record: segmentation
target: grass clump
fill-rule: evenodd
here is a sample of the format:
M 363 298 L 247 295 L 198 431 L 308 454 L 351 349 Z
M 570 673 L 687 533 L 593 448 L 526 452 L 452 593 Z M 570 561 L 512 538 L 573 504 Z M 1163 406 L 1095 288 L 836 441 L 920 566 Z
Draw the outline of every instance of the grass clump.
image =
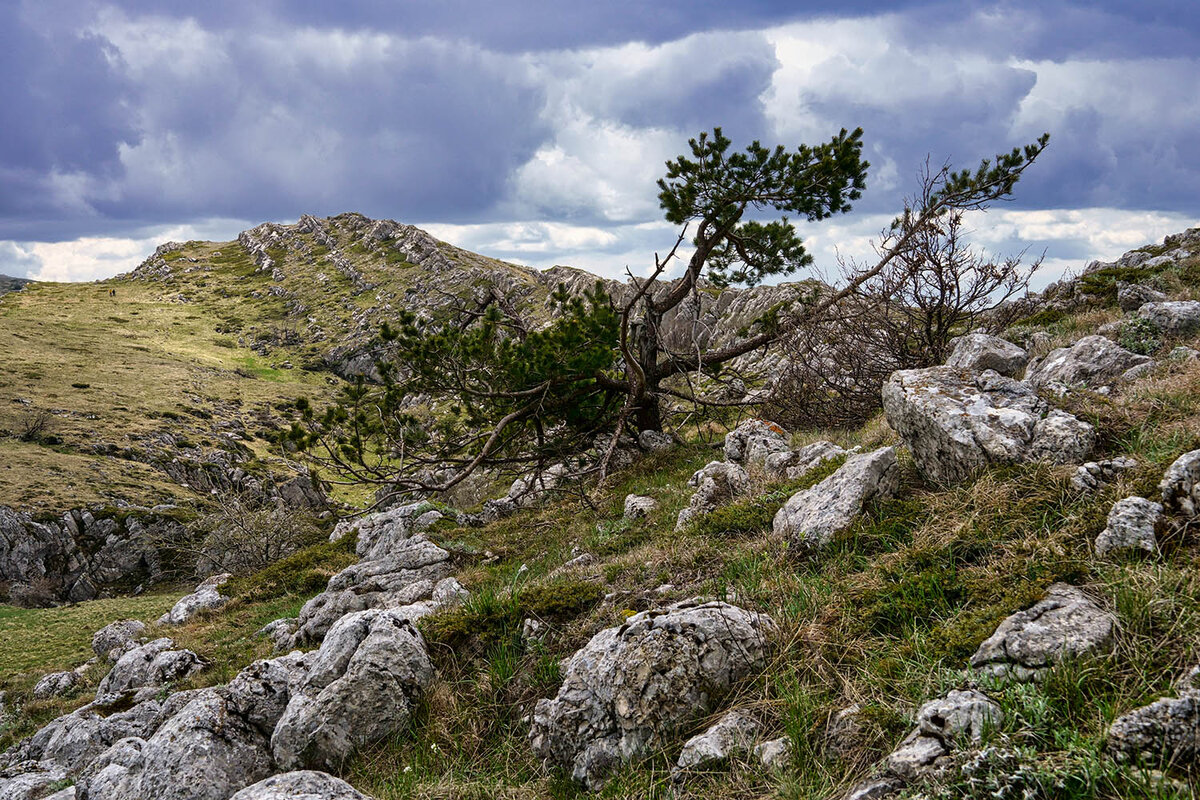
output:
M 231 579 L 226 586 L 230 595 L 251 602 L 258 602 L 294 595 L 313 595 L 323 590 L 331 577 L 359 560 L 355 552 L 357 536 L 347 535 L 334 542 L 322 542 L 300 550 L 251 575 Z

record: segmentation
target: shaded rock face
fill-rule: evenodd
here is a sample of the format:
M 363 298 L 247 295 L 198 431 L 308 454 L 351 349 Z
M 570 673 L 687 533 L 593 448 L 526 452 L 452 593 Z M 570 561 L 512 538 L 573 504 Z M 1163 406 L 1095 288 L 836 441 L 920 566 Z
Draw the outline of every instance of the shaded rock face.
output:
M 946 366 L 977 372 L 992 370 L 1007 377 L 1016 378 L 1024 371 L 1029 359 L 1026 351 L 1014 344 L 998 337 L 981 333 L 971 333 L 959 338 L 950 356 L 945 362 Z
M 219 608 L 230 599 L 219 593 L 219 588 L 233 576 L 229 572 L 207 578 L 198 585 L 192 593 L 183 597 L 166 613 L 157 621 L 160 626 L 185 624 L 203 611 Z
M 372 610 L 346 615 L 329 631 L 303 683 L 290 699 L 270 741 L 275 761 L 284 769 L 334 768 L 362 745 L 377 742 L 406 729 L 414 707 L 435 676 L 423 638 L 407 618 L 391 610 Z
M 952 691 L 944 697 L 928 702 L 919 709 L 917 716 L 917 726 L 901 743 L 887 759 L 887 769 L 891 774 L 907 780 L 917 779 L 936 771 L 945 757 L 955 749 L 965 744 L 980 744 L 985 732 L 1002 724 L 1003 715 L 998 705 L 985 695 L 976 691 Z
M 1172 336 L 1184 336 L 1200 331 L 1200 301 L 1164 301 L 1146 303 L 1137 308 L 1137 314 L 1163 333 Z
M 1036 387 L 1060 386 L 1064 387 L 1083 386 L 1098 387 L 1135 378 L 1146 366 L 1154 363 L 1152 358 L 1131 352 L 1102 336 L 1094 335 L 1084 337 L 1069 347 L 1055 349 L 1029 370 L 1026 381 Z
M 183 679 L 203 669 L 207 664 L 191 650 L 175 650 L 173 639 L 161 638 L 124 653 L 101 682 L 97 691 L 97 697 L 144 687 L 161 687 Z
M 351 785 L 340 779 L 323 772 L 305 770 L 285 773 L 280 775 L 273 776 L 241 790 L 232 796 L 229 800 L 371 800 L 371 798 L 356 791 Z
M 1166 471 L 1159 485 L 1162 497 L 1162 504 L 1167 512 L 1179 514 L 1191 519 L 1200 513 L 1200 450 L 1193 450 L 1178 457 Z
M 1156 527 L 1162 515 L 1163 507 L 1159 504 L 1140 497 L 1129 497 L 1116 502 L 1109 513 L 1106 527 L 1098 536 L 1095 542 L 1096 554 L 1103 556 L 1116 551 L 1143 551 L 1151 554 L 1157 551 Z
M 889 424 L 903 437 L 922 473 L 935 483 L 946 485 L 963 481 L 989 465 L 1045 460 L 1055 463 L 1078 462 L 1091 451 L 1095 441 L 1094 427 L 1050 406 L 1027 385 L 989 370 L 980 374 L 943 366 L 894 372 L 883 388 L 883 403 Z
M 601 786 L 611 769 L 660 745 L 683 724 L 710 711 L 715 703 L 735 682 L 765 666 L 767 636 L 775 627 L 768 617 L 719 602 L 687 601 L 662 610 L 637 613 L 621 626 L 603 630 L 567 662 L 563 684 L 554 698 L 537 701 L 532 718 L 530 740 L 535 753 L 548 763 L 568 770 L 575 779 L 593 789 Z
M 1003 621 L 991 637 L 984 641 L 970 660 L 971 667 L 999 677 L 1024 681 L 1035 678 L 1041 671 L 1063 659 L 1101 653 L 1112 645 L 1116 622 L 1114 615 L 1102 610 L 1078 588 L 1059 583 L 1049 587 L 1045 598 L 1026 610 L 1014 614 Z
M 899 487 L 899 468 L 894 449 L 889 446 L 869 453 L 852 456 L 832 475 L 809 489 L 796 493 L 776 514 L 773 524 L 774 533 L 803 548 L 820 548 L 828 544 L 836 534 L 848 528 L 861 512 L 867 502 L 889 499 Z
M 1170 767 L 1188 768 L 1200 761 L 1200 667 L 1195 667 L 1176 684 L 1177 697 L 1165 697 L 1118 717 L 1111 725 L 1107 737 L 1107 748 L 1116 758 L 1159 768 Z
M 739 465 L 727 462 L 713 461 L 692 475 L 688 482 L 692 486 L 696 486 L 697 490 L 690 500 L 688 506 L 680 511 L 676 523 L 676 530 L 680 530 L 696 519 L 714 510 L 721 505 L 750 491 L 750 481 L 748 473 Z
M 1116 288 L 1118 306 L 1124 311 L 1128 312 L 1135 311 L 1145 304 L 1155 302 L 1164 301 L 1168 299 L 1167 295 L 1152 288 L 1141 284 L 1130 283 L 1118 280 Z

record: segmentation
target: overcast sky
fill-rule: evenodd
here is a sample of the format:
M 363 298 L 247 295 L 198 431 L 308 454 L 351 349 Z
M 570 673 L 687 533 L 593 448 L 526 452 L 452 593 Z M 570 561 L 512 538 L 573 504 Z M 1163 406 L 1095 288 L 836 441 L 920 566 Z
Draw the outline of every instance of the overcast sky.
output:
M 1 0 L 0 16 L 0 273 L 54 280 L 92 280 L 130 269 L 164 240 L 232 238 L 254 224 L 351 211 L 413 223 L 467 249 L 539 267 L 566 263 L 610 275 L 645 272 L 675 238 L 657 206 L 655 182 L 667 159 L 685 150 L 688 138 L 719 124 L 738 142 L 817 143 L 845 128 L 863 127 L 870 168 L 867 192 L 849 215 L 801 229 L 820 265 L 831 269 L 838 253 L 860 257 L 909 191 L 925 158 L 964 166 L 1050 131 L 1051 147 L 1020 183 L 1015 200 L 971 222 L 979 244 L 994 251 L 1047 252 L 1045 281 L 1092 258 L 1106 259 L 1200 222 L 1200 4 L 1190 0 L 955 2 L 769 2 L 765 0 L 527 0 L 272 0 Z

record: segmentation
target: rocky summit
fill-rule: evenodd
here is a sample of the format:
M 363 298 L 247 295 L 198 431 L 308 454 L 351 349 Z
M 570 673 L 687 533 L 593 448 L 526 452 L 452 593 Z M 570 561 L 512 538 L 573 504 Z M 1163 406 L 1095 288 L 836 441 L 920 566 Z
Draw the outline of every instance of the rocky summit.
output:
M 788 394 L 799 352 L 780 339 L 661 385 L 663 426 L 622 424 L 577 437 L 578 447 L 532 466 L 487 468 L 441 492 L 381 485 L 320 462 L 351 443 L 283 436 L 356 392 L 387 384 L 385 323 L 499 313 L 501 351 L 569 319 L 555 296 L 583 297 L 600 279 L 574 267 L 536 270 L 461 250 L 410 225 L 346 214 L 254 227 L 231 242 L 166 243 L 132 273 L 96 284 L 0 283 L 0 800 L 389 800 L 412 797 L 805 798 L 1194 798 L 1200 790 L 1200 335 L 1200 229 L 1191 229 L 954 324 L 934 360 L 913 355 L 883 371 L 863 417 L 839 427 L 803 425 L 813 404 L 841 402 L 845 374 Z M 831 290 L 814 282 L 731 290 L 703 282 L 656 323 L 665 364 L 738 341 Z M 475 436 L 479 397 L 440 397 L 408 397 L 396 413 L 405 436 L 366 454 L 381 464 L 399 464 L 436 436 Z M 637 294 L 633 282 L 600 281 L 616 304 Z M 453 458 L 422 473 L 431 485 L 463 466 Z M 570 415 L 557 426 L 528 429 L 549 440 L 579 421 Z M 831 354 L 834 326 L 805 333 Z M 360 409 L 341 407 L 342 420 L 369 427 Z M 821 366 L 860 376 L 862 363 Z

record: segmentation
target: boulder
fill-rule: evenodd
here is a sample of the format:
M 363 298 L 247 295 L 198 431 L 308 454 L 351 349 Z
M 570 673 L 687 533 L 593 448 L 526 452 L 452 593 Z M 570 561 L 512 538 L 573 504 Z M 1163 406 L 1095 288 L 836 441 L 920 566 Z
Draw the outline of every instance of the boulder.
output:
M 651 430 L 645 430 L 638 433 L 637 439 L 638 445 L 643 449 L 651 452 L 665 450 L 674 446 L 675 442 L 671 436 L 663 432 Z
M 985 732 L 996 728 L 1002 723 L 1003 715 L 998 705 L 985 695 L 973 690 L 950 692 L 944 697 L 928 702 L 918 710 L 916 727 L 889 756 L 886 763 L 888 772 L 907 781 L 920 778 L 938 770 L 946 756 L 964 744 L 980 744 Z
M 1118 717 L 1110 726 L 1107 737 L 1107 748 L 1116 758 L 1159 768 L 1174 767 L 1193 768 L 1200 758 L 1200 668 L 1195 668 L 1177 683 L 1177 697 L 1165 697 Z
M 1007 377 L 1016 378 L 1024 371 L 1029 359 L 1027 352 L 1014 344 L 998 337 L 982 333 L 972 333 L 959 337 L 950 356 L 945 362 L 946 366 L 977 372 L 992 370 Z
M 724 715 L 719 721 L 702 733 L 692 737 L 686 741 L 677 760 L 676 769 L 681 770 L 710 767 L 725 761 L 736 753 L 750 753 L 758 734 L 760 726 L 756 720 L 743 712 L 734 710 Z
M 1156 527 L 1161 519 L 1163 508 L 1160 504 L 1141 497 L 1129 497 L 1118 501 L 1114 504 L 1108 516 L 1106 528 L 1099 534 L 1095 542 L 1096 555 L 1104 556 L 1115 551 L 1143 551 L 1149 553 L 1157 552 Z
M 162 687 L 183 679 L 205 668 L 207 664 L 191 650 L 175 650 L 173 640 L 164 637 L 135 648 L 123 654 L 100 684 L 97 691 L 97 697 L 143 687 Z
M 31 765 L 31 769 L 9 776 L 0 771 L 0 800 L 33 800 L 44 797 L 50 788 L 66 779 L 66 773 L 52 766 L 38 765 Z
M 357 532 L 356 552 L 362 560 L 374 560 L 383 558 L 404 547 L 419 532 L 427 529 L 444 516 L 428 502 L 419 502 L 396 507 L 383 512 L 368 515 L 350 523 L 339 523 L 330 539 L 339 538 L 351 532 Z
M 145 623 L 132 619 L 126 619 L 111 623 L 93 634 L 92 643 L 93 652 L 100 658 L 114 663 L 125 653 L 137 646 L 137 639 L 142 635 L 146 628 Z
M 1185 453 L 1177 458 L 1166 471 L 1159 485 L 1164 509 L 1169 513 L 1182 515 L 1190 519 L 1200 514 L 1200 449 Z
M 1001 678 L 1023 681 L 1035 678 L 1040 672 L 1065 658 L 1096 654 L 1109 649 L 1113 642 L 1116 620 L 1112 614 L 1102 610 L 1078 588 L 1057 582 L 1048 589 L 1045 598 L 1028 609 L 1012 615 L 1001 623 L 991 637 L 984 641 L 970 660 L 971 667 Z
M 229 572 L 209 577 L 197 586 L 192 593 L 183 597 L 166 613 L 157 621 L 160 626 L 184 624 L 202 612 L 223 606 L 229 598 L 220 594 L 219 588 L 233 576 Z
M 1101 461 L 1092 461 L 1086 462 L 1077 468 L 1071 479 L 1072 487 L 1081 492 L 1088 493 L 1094 493 L 1115 480 L 1124 472 L 1137 467 L 1137 461 L 1130 457 L 1123 456 L 1112 459 Z
M 1131 283 L 1119 280 L 1116 285 L 1116 293 L 1118 306 L 1124 311 L 1129 312 L 1135 311 L 1147 303 L 1166 301 L 1169 297 L 1164 293 L 1142 284 Z
M 1168 360 L 1176 362 L 1182 362 L 1193 361 L 1200 358 L 1200 350 L 1187 346 L 1181 345 L 1173 348 L 1167 355 Z
M 644 517 L 653 512 L 658 507 L 658 502 L 651 497 L 631 494 L 626 497 L 624 503 L 624 511 L 623 515 L 625 519 L 634 519 Z
M 754 749 L 754 754 L 765 768 L 772 770 L 783 770 L 791 764 L 791 754 L 792 748 L 790 742 L 785 736 L 760 743 Z
M 884 447 L 869 453 L 852 456 L 832 475 L 814 486 L 793 495 L 774 517 L 773 528 L 775 534 L 786 538 L 796 546 L 804 548 L 820 548 L 826 546 L 836 534 L 848 528 L 869 501 L 889 499 L 899 487 L 899 467 L 893 447 Z
M 331 578 L 325 591 L 309 600 L 303 607 L 295 624 L 295 632 L 286 646 L 295 646 L 320 641 L 333 624 L 347 614 L 372 609 L 389 609 L 413 621 L 457 601 L 466 592 L 452 576 L 453 570 L 449 553 L 426 538 L 425 534 L 417 534 L 409 538 L 393 541 L 386 554 L 351 565 Z M 382 553 L 382 549 L 368 544 L 368 553 Z
M 1143 370 L 1154 363 L 1151 357 L 1131 352 L 1101 335 L 1085 336 L 1069 347 L 1055 349 L 1029 370 L 1025 381 L 1036 387 L 1071 387 L 1080 386 L 1099 387 L 1135 378 Z
M 229 800 L 372 800 L 368 796 L 361 794 L 345 781 L 323 772 L 302 770 L 273 776 L 243 789 L 232 796 Z
M 285 769 L 334 768 L 363 745 L 377 742 L 407 729 L 414 707 L 433 679 L 434 671 L 423 638 L 406 616 L 395 611 L 374 609 L 346 615 L 331 628 L 302 684 L 291 698 L 271 738 L 271 750 L 278 765 Z
M 786 431 L 773 423 L 759 419 L 750 419 L 743 422 L 725 436 L 724 451 L 726 461 L 744 466 L 763 463 L 769 455 L 790 450 L 790 437 Z
M 682 726 L 707 713 L 737 680 L 760 670 L 766 662 L 766 639 L 775 626 L 771 618 L 721 602 L 690 600 L 660 610 L 637 613 L 623 625 L 601 631 L 567 661 L 562 684 L 555 698 L 538 700 L 532 716 L 530 739 L 534 752 L 548 763 L 566 769 L 576 780 L 593 789 L 601 786 L 609 772 L 621 763 L 645 754 L 662 744 Z
M 1200 301 L 1162 301 L 1142 304 L 1137 310 L 1138 316 L 1146 320 L 1158 331 L 1171 336 L 1185 336 L 1200 331 Z
M 679 512 L 675 529 L 680 530 L 697 518 L 707 514 L 736 497 L 748 493 L 750 489 L 750 481 L 748 473 L 739 464 L 713 461 L 692 475 L 687 484 L 698 488 L 687 506 Z
M 943 366 L 894 372 L 883 388 L 883 403 L 889 424 L 901 435 L 911 451 L 917 466 L 930 481 L 945 485 L 963 481 L 989 465 L 1047 460 L 1053 463 L 1079 462 L 1093 447 L 1096 433 L 1092 426 L 1050 406 L 1027 385 L 989 370 L 979 374 Z
M 32 691 L 33 697 L 40 700 L 61 696 L 75 689 L 82 681 L 81 675 L 74 671 L 63 671 L 49 674 L 43 677 L 37 682 Z

